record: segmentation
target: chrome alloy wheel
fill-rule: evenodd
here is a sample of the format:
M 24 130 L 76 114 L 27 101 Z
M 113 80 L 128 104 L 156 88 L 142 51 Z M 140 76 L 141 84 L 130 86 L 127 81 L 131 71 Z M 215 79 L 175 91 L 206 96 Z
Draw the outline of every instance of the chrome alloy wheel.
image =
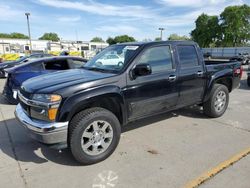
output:
M 227 97 L 225 92 L 223 91 L 219 91 L 215 99 L 214 105 L 215 109 L 217 112 L 221 112 L 224 108 L 226 104 Z
M 94 156 L 98 155 L 106 151 L 107 149 L 110 145 L 112 141 L 113 137 L 113 131 L 112 127 L 108 122 L 99 120 L 91 123 L 84 131 L 82 135 L 81 145 L 84 152 L 89 155 Z

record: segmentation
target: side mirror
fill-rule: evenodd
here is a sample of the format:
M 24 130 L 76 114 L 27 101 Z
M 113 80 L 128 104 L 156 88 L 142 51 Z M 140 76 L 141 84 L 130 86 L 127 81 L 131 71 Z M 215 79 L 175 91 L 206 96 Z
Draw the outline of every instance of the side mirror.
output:
M 139 76 L 143 76 L 150 75 L 152 73 L 152 69 L 150 65 L 148 64 L 138 64 L 132 71 L 132 78 L 134 79 Z

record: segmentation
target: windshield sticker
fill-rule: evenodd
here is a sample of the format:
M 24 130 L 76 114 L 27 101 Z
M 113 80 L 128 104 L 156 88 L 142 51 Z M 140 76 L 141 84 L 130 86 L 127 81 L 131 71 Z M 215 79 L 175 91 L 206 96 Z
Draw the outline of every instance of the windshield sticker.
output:
M 135 50 L 140 46 L 127 46 L 123 49 L 130 50 Z

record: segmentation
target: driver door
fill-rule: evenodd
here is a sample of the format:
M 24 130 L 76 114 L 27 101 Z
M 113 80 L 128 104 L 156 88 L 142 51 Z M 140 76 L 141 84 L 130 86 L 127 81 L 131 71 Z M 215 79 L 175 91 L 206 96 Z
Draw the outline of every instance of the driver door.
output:
M 127 82 L 127 87 L 124 92 L 127 107 L 128 111 L 128 117 L 129 121 L 140 118 L 144 116 L 148 116 L 162 112 L 174 107 L 176 105 L 178 97 L 178 92 L 176 83 L 177 77 L 175 66 L 172 55 L 171 48 L 169 45 L 162 45 L 150 47 L 143 51 L 135 61 L 135 66 L 140 63 L 145 64 L 149 64 L 152 69 L 152 74 L 145 76 L 140 76 L 133 80 L 128 75 Z

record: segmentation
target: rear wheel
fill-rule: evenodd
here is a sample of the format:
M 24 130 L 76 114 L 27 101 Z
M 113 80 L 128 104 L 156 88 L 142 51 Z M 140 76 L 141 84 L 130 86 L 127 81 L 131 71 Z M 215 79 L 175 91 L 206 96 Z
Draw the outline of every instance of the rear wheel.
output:
M 69 132 L 69 145 L 72 153 L 76 160 L 85 165 L 96 163 L 101 161 L 105 159 L 113 153 L 119 142 L 121 131 L 120 123 L 116 116 L 111 112 L 105 109 L 101 108 L 91 108 L 81 112 L 74 116 L 74 117 L 70 123 Z
M 203 110 L 206 115 L 213 118 L 219 117 L 223 115 L 226 110 L 228 106 L 229 100 L 229 93 L 228 88 L 224 85 L 219 84 L 215 84 L 211 92 L 211 95 L 208 101 L 206 101 L 203 105 Z

